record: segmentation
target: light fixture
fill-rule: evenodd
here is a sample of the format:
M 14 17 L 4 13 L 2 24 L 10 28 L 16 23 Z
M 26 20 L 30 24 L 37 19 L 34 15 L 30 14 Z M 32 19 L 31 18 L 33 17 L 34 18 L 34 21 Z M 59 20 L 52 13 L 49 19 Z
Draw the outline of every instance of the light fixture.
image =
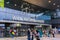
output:
M 50 3 L 51 3 L 51 0 L 47 1 Z
M 56 5 L 54 2 L 53 5 Z
M 16 4 L 13 6 L 18 6 Z
M 28 7 L 24 8 L 27 9 L 28 9 Z

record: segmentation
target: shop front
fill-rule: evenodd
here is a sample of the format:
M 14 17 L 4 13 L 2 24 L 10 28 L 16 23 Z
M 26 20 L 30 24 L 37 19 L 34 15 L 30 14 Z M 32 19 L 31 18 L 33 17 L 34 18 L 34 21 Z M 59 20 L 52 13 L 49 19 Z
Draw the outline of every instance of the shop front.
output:
M 13 23 L 15 24 L 8 24 L 10 25 L 6 24 L 6 30 L 7 28 L 6 33 L 5 37 L 6 35 L 6 37 L 10 37 L 9 31 L 11 30 L 11 29 L 16 31 L 16 33 L 15 37 L 18 36 L 18 37 L 21 36 L 26 36 L 27 34 L 27 30 L 30 28 L 36 27 L 35 26 L 35 25 L 23 24 L 18 23 L 20 24 L 16 23 L 18 24 Z M 33 26 L 34 27 L 32 27 L 32 26 Z
M 11 37 L 10 32 L 10 30 L 12 30 L 16 32 L 16 35 L 13 37 L 19 37 L 28 35 L 27 34 L 27 30 L 30 28 L 31 29 L 35 29 L 33 28 L 39 24 L 34 22 L 30 23 L 28 22 L 24 22 L 12 21 L 0 21 L 0 37 Z
M 33 28 L 41 23 L 44 23 L 44 20 L 36 20 L 34 19 L 35 15 L 34 17 L 33 14 L 23 12 L 11 9 L 7 8 L 2 9 L 1 7 L 0 10 L 0 24 L 2 24 L 0 28 L 2 32 L 3 33 L 0 33 L 4 35 L 1 37 L 10 37 L 11 35 L 10 34 L 10 30 L 14 30 L 17 34 L 14 36 L 26 36 L 27 34 L 27 29 L 30 28 L 32 29 Z M 7 11 L 6 12 L 6 10 L 7 10 Z M 22 13 L 23 13 L 23 14 L 22 15 Z M 33 18 L 32 19 L 32 17 L 33 17 Z M 1 27 L 2 27 L 2 28 L 1 29 Z M 2 29 L 3 28 L 5 29 Z M 3 30 L 4 31 L 2 31 L 2 30 Z

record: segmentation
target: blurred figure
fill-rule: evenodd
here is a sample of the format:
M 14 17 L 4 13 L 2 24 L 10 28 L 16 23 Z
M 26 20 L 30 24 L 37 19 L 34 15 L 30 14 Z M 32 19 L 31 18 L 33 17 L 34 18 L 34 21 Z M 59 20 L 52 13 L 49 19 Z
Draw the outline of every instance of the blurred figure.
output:
M 14 32 L 14 36 L 17 36 L 17 30 L 15 29 L 12 31 Z
M 14 37 L 15 36 L 15 32 L 13 30 L 12 32 L 12 37 Z
M 14 38 L 15 33 L 11 28 L 9 32 L 9 33 L 12 38 Z
M 39 31 L 38 29 L 40 36 L 41 38 L 43 34 L 43 33 L 41 29 Z
M 50 37 L 51 33 L 51 29 L 50 31 L 49 29 L 48 34 L 47 36 Z
M 34 30 L 32 28 L 30 35 L 31 33 L 31 40 L 34 40 Z
M 10 37 L 12 37 L 12 29 L 9 30 Z
M 46 36 L 47 36 L 47 34 L 46 30 L 43 30 L 43 37 Z
M 49 36 L 48 36 L 49 38 L 52 34 L 53 37 L 55 37 L 55 31 L 52 29 L 50 29 L 49 32 Z
M 54 29 L 56 35 L 58 32 L 56 26 Z
M 55 32 L 56 31 L 52 30 L 52 36 L 55 37 Z
M 31 31 L 32 30 L 28 29 L 27 34 L 28 40 L 31 40 Z
M 36 30 L 36 40 L 40 40 L 40 35 L 38 30 Z

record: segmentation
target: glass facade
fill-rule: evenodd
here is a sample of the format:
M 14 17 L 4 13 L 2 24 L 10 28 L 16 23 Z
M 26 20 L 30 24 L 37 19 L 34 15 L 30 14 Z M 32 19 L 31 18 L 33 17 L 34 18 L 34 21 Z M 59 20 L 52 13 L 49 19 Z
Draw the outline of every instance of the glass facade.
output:
M 7 23 L 3 23 L 5 24 L 0 24 L 0 38 L 3 37 L 12 37 L 10 32 L 12 29 L 15 33 L 14 37 L 16 37 L 27 36 L 27 29 L 30 28 L 34 28 L 35 25 L 31 25 L 23 24 L 15 24 Z
M 17 0 L 4 0 L 4 8 L 1 8 L 0 6 L 0 37 L 11 37 L 11 33 L 9 32 L 14 31 L 15 31 L 16 34 L 13 36 L 26 36 L 27 34 L 27 29 L 30 28 L 34 28 L 37 24 L 40 25 L 40 23 L 45 23 L 45 20 L 51 20 L 51 18 L 49 14 L 48 16 L 43 13 L 41 15 L 40 12 L 44 12 L 45 10 L 49 10 L 44 8 L 28 3 L 23 1 Z M 19 1 L 19 2 L 18 3 L 18 1 Z M 22 6 L 24 7 L 21 7 Z M 24 10 L 23 11 L 23 9 L 24 9 Z M 32 14 L 33 13 L 35 14 Z M 37 13 L 37 14 L 36 15 L 36 13 Z M 41 20 L 42 20 L 42 21 L 41 22 Z M 1 21 L 2 21 L 2 22 L 1 23 Z M 20 22 L 21 22 L 21 23 L 20 24 Z M 48 23 L 49 23 L 49 22 L 48 21 Z M 3 24 L 2 25 L 2 23 L 3 23 Z M 19 23 L 19 24 L 18 25 L 18 23 Z M 14 33 L 13 32 L 13 34 L 14 34 Z
M 0 24 L 0 37 L 11 37 L 10 32 L 10 30 L 12 30 L 16 32 L 16 35 L 14 35 L 15 37 L 18 36 L 26 36 L 27 34 L 27 29 L 31 27 L 32 24 L 28 25 L 30 24 L 23 24 L 25 23 L 21 24 L 16 23 L 15 25 L 14 22 L 19 22 L 22 21 L 20 22 L 26 21 L 27 22 L 28 21 L 29 23 L 29 20 L 33 21 L 30 19 L 34 19 L 35 21 L 34 16 L 36 15 L 32 14 L 28 14 L 24 12 L 19 11 L 7 8 L 2 9 L 1 7 L 0 9 L 0 22 L 2 20 L 5 21 L 14 21 L 13 23 L 5 22 L 1 22 L 0 23 L 4 23 L 2 24 Z M 23 13 L 23 14 L 22 15 L 22 13 Z M 23 18 L 23 16 L 24 16 L 24 17 Z M 27 19 L 27 17 L 28 17 L 28 18 Z M 32 22 L 31 21 L 31 23 L 32 23 Z

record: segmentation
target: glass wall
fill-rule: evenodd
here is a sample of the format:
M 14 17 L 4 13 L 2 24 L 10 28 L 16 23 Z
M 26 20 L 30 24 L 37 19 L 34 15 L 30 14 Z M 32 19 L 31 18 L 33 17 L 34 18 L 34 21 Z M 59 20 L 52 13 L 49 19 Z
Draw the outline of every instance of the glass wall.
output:
M 33 28 L 34 26 L 34 25 L 22 24 L 5 24 L 5 27 L 6 25 L 4 32 L 5 30 L 4 35 L 5 33 L 4 37 L 11 37 L 11 33 L 10 32 L 11 30 L 14 31 L 15 34 L 14 37 L 26 36 L 27 34 L 28 27 L 29 28 Z

